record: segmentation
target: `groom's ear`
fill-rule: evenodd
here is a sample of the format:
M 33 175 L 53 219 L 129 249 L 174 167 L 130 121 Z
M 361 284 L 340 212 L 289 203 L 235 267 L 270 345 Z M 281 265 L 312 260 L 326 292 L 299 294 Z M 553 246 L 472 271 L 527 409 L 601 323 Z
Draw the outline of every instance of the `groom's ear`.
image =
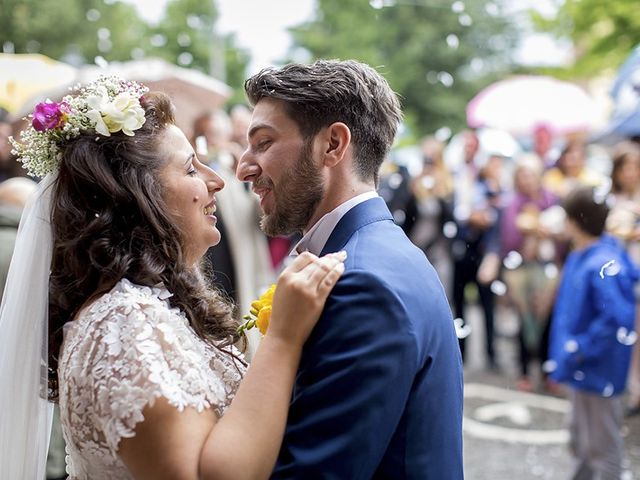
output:
M 350 146 L 351 140 L 351 133 L 349 127 L 345 124 L 341 122 L 334 122 L 326 128 L 324 150 L 323 154 L 324 156 L 323 162 L 325 166 L 332 167 L 340 163 L 346 154 Z

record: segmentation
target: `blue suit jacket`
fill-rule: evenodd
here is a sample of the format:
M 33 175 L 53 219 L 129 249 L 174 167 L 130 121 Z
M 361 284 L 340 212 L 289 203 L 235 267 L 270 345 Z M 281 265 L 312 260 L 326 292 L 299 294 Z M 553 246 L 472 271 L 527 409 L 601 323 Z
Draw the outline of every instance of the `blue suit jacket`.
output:
M 272 479 L 303 479 L 326 478 L 352 480 L 377 478 L 384 479 L 458 480 L 463 478 L 462 453 L 462 410 L 463 400 L 462 363 L 449 305 L 435 271 L 422 252 L 411 243 L 401 229 L 393 223 L 392 217 L 382 198 L 374 198 L 357 205 L 342 218 L 327 242 L 322 254 L 343 249 L 348 252 L 345 272 L 330 295 L 321 318 L 305 346 L 297 375 L 283 444 Z

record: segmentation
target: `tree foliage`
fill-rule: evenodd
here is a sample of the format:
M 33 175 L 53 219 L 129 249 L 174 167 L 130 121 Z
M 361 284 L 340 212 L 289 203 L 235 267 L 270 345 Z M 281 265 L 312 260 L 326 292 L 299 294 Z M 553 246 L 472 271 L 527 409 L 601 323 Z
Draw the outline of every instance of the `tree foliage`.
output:
M 574 64 L 563 73 L 569 77 L 587 77 L 618 68 L 636 45 L 640 45 L 640 10 L 636 1 L 624 0 L 566 0 L 559 8 L 556 18 L 548 19 L 535 12 L 531 14 L 537 29 L 553 33 L 560 38 L 570 38 L 574 45 L 576 59 Z
M 241 86 L 251 57 L 246 50 L 238 48 L 233 34 L 221 35 L 215 31 L 218 14 L 215 4 L 211 1 L 193 0 L 172 0 L 168 3 L 165 15 L 158 25 L 151 28 L 147 37 L 149 54 L 189 68 L 194 68 L 210 74 L 234 87 L 234 98 L 243 95 Z
M 233 94 L 227 103 L 230 105 L 246 103 L 247 102 L 243 86 L 244 82 L 247 77 L 247 70 L 251 57 L 249 52 L 245 49 L 236 47 L 236 40 L 234 34 L 230 34 L 224 37 L 225 69 L 225 73 L 226 83 L 233 88 Z
M 318 0 L 316 19 L 292 29 L 296 46 L 308 50 L 314 58 L 354 58 L 376 67 L 401 96 L 406 117 L 416 136 L 432 132 L 444 125 L 456 130 L 465 126 L 465 108 L 468 101 L 478 90 L 511 68 L 510 53 L 516 38 L 507 21 L 501 17 L 499 3 L 480 0 L 469 0 L 463 3 L 443 0 L 401 0 L 380 2 L 361 0 L 346 2 L 339 0 Z M 374 4 L 390 5 L 384 8 L 373 8 Z
M 60 0 L 52 1 L 30 0 L 0 0 L 0 47 L 15 53 L 39 53 L 74 64 L 92 63 L 98 55 L 109 61 L 125 61 L 149 56 L 160 57 L 174 64 L 214 74 L 240 90 L 249 58 L 249 53 L 236 47 L 233 35 L 221 36 L 215 35 L 215 22 L 218 16 L 215 4 L 212 0 L 170 0 L 165 13 L 157 25 L 151 25 L 140 18 L 133 4 L 114 0 Z M 211 71 L 216 66 L 225 67 Z
M 147 43 L 146 48 L 150 55 L 163 58 L 173 63 L 194 68 L 208 72 L 217 59 L 212 53 L 211 48 L 216 39 L 214 35 L 214 24 L 218 14 L 212 1 L 190 0 L 171 0 L 167 5 L 166 12 L 157 26 L 150 28 L 149 34 L 146 39 Z
M 102 0 L 57 0 L 53 2 L 44 2 L 36 0 L 0 0 L 0 44 L 6 49 L 11 45 L 15 53 L 41 53 L 56 59 L 68 59 L 78 63 L 92 62 L 98 54 L 110 60 L 124 60 L 130 58 L 132 48 L 136 46 L 144 31 L 144 23 L 139 19 L 133 5 L 117 2 L 106 2 Z

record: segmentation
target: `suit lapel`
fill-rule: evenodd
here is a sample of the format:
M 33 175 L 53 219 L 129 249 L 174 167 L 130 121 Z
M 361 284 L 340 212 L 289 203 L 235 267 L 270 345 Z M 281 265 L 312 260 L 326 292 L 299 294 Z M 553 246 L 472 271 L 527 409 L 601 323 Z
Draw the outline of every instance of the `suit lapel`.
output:
M 342 249 L 354 232 L 366 225 L 371 223 L 386 220 L 394 220 L 384 201 L 381 197 L 376 197 L 365 201 L 357 205 L 347 212 L 340 220 L 331 234 L 321 253 L 321 256 Z

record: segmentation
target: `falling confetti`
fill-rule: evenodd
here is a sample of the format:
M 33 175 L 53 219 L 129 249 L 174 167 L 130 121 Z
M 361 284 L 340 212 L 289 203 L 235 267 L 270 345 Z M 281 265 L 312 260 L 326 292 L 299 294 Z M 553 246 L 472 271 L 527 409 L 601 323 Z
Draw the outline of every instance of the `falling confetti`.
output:
M 426 189 L 431 189 L 435 186 L 436 182 L 435 178 L 431 175 L 427 175 L 422 178 L 420 182 L 422 186 Z
M 602 204 L 606 202 L 610 192 L 611 188 L 611 181 L 609 178 L 605 178 L 600 186 L 594 188 L 593 193 L 593 198 L 594 202 L 598 204 Z
M 463 339 L 469 336 L 472 330 L 470 325 L 466 325 L 462 318 L 455 318 L 454 321 L 454 325 L 457 338 Z
M 549 263 L 544 266 L 544 273 L 547 278 L 552 279 L 557 278 L 559 274 L 559 272 L 558 268 L 555 264 L 551 263 Z
M 638 337 L 637 332 L 633 330 L 629 331 L 626 327 L 619 327 L 616 334 L 618 342 L 626 346 L 633 346 L 636 342 Z
M 574 353 L 578 351 L 579 346 L 576 340 L 567 340 L 564 346 L 565 351 L 570 353 Z
M 396 189 L 401 185 L 403 181 L 403 176 L 399 173 L 394 173 L 388 177 L 388 184 L 390 188 L 395 190 Z
M 508 270 L 513 270 L 519 267 L 523 263 L 523 259 L 520 253 L 516 251 L 509 251 L 503 260 L 503 264 Z
M 557 362 L 553 360 L 548 360 L 543 363 L 542 368 L 543 372 L 547 373 L 551 373 L 555 371 L 557 368 Z
M 491 283 L 490 288 L 491 292 L 498 296 L 503 296 L 507 291 L 507 287 L 505 283 L 499 280 L 496 280 Z
M 603 280 L 605 276 L 614 276 L 619 273 L 621 269 L 619 265 L 617 264 L 615 260 L 611 260 L 605 264 L 601 267 L 599 275 Z
M 471 213 L 471 208 L 465 205 L 459 205 L 454 208 L 454 213 L 453 211 L 454 218 L 462 222 L 466 222 L 469 218 Z
M 449 221 L 443 225 L 443 233 L 446 238 L 453 239 L 457 234 L 457 230 L 458 232 L 457 226 L 455 222 Z

